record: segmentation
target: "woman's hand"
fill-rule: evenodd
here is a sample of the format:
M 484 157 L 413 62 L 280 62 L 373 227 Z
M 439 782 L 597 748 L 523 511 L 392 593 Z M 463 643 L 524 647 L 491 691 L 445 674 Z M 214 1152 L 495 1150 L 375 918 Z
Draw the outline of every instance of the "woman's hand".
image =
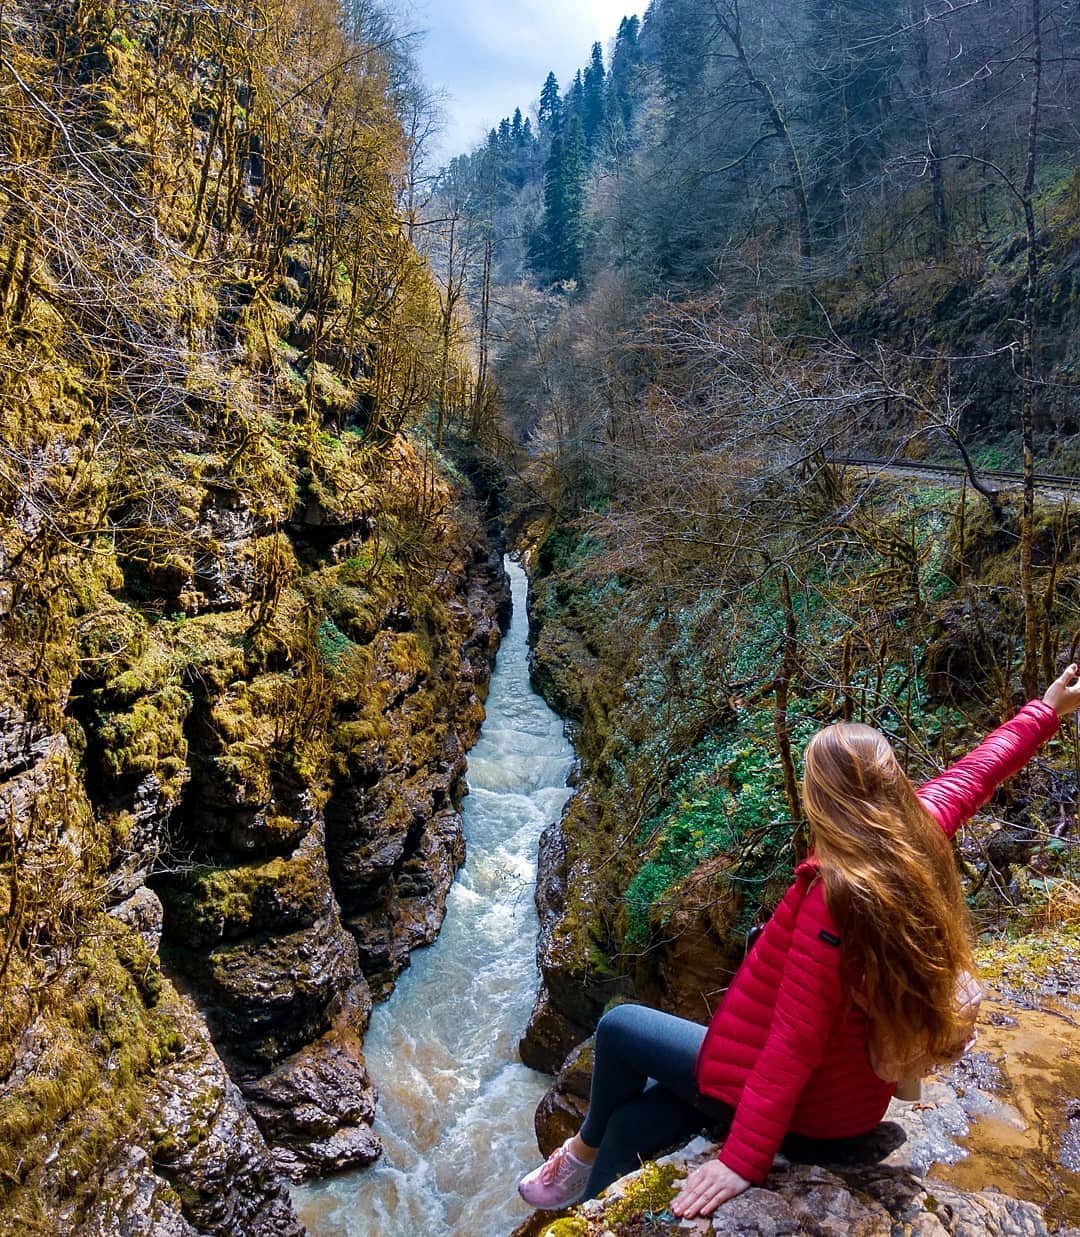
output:
M 1043 700 L 1055 709 L 1061 719 L 1080 709 L 1080 679 L 1077 679 L 1079 668 L 1074 662 L 1049 686 L 1043 696 Z M 1078 681 L 1070 686 L 1070 680 Z
M 670 1204 L 670 1210 L 676 1217 L 687 1218 L 710 1215 L 717 1207 L 748 1189 L 751 1184 L 716 1158 L 702 1165 L 690 1173 L 680 1192 Z

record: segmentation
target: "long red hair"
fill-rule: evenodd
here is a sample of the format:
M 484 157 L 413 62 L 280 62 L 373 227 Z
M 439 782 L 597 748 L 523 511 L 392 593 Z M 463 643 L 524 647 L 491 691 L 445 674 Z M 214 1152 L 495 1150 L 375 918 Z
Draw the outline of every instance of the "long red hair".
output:
M 925 1055 L 946 1059 L 956 1054 L 971 1031 L 958 1009 L 957 992 L 962 973 L 973 968 L 966 907 L 954 857 L 944 831 L 919 800 L 888 741 L 878 731 L 857 723 L 831 725 L 814 736 L 806 749 L 803 787 L 805 808 L 824 885 L 825 898 L 841 932 L 847 983 L 854 998 L 870 1014 L 877 1050 L 899 1061 Z

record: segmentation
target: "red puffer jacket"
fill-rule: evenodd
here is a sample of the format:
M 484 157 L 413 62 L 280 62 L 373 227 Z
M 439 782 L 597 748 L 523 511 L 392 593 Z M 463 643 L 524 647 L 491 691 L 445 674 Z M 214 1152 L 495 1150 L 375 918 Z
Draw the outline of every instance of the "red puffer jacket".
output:
M 864 1133 L 880 1122 L 896 1085 L 877 1078 L 868 1059 L 870 1020 L 845 997 L 840 976 L 841 943 L 837 927 L 826 905 L 813 858 L 797 868 L 794 881 L 736 975 L 706 1033 L 697 1064 L 698 1091 L 733 1106 L 736 1114 L 719 1159 L 752 1183 L 764 1180 L 786 1131 L 819 1138 L 836 1138 Z M 987 800 L 998 785 L 1019 770 L 1060 725 L 1055 710 L 1043 701 L 1033 701 L 958 763 L 922 787 L 918 795 L 950 837 Z

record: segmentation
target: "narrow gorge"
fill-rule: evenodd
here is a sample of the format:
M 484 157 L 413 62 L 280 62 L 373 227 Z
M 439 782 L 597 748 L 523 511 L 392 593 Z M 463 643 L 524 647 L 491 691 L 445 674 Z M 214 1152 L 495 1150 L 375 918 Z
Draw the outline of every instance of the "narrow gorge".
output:
M 624 1001 L 707 1023 L 812 843 L 802 756 L 812 735 L 838 721 L 874 727 L 915 785 L 936 776 L 1080 658 L 1080 9 L 1047 0 L 892 4 L 884 0 L 652 0 L 638 15 L 586 0 L 497 14 L 480 0 L 422 6 L 383 0 L 8 0 L 0 14 L 0 1233 L 58 1237 L 632 1237 L 683 1231 L 668 1209 L 685 1168 L 716 1156 L 707 1133 L 580 1208 L 530 1215 L 514 1181 L 578 1128 L 588 1100 L 597 1021 Z M 839 1158 L 785 1143 L 768 1178 L 694 1225 L 701 1234 L 960 1237 L 1080 1234 L 1080 742 L 1069 714 L 1060 730 L 961 827 L 941 865 L 987 992 L 975 1045 Z
M 550 1080 L 520 1064 L 516 1048 L 534 998 L 536 915 L 533 903 L 537 846 L 542 830 L 554 831 L 569 791 L 565 783 L 574 756 L 559 719 L 529 687 L 525 573 L 510 562 L 515 615 L 499 652 L 480 740 L 470 752 L 463 816 L 468 857 L 448 898 L 446 923 L 435 946 L 416 954 L 389 1001 L 375 1010 L 364 1046 L 368 1067 L 380 1090 L 377 1130 L 384 1144 L 384 1158 L 371 1170 L 335 1177 L 294 1192 L 301 1218 L 316 1237 L 440 1237 L 468 1233 L 480 1237 L 504 1237 L 528 1211 L 515 1194 L 514 1183 L 536 1160 L 533 1113 Z

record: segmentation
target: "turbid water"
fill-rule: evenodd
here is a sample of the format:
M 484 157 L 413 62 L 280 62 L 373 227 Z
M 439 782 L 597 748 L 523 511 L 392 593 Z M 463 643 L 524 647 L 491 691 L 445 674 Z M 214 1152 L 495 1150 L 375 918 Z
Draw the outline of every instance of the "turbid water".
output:
M 560 720 L 529 687 L 525 607 L 527 583 L 521 568 L 508 561 L 514 600 L 514 622 L 499 651 L 481 737 L 469 755 L 468 793 L 463 813 L 469 856 L 449 896 L 445 923 L 436 945 L 416 953 L 389 1000 L 376 1009 L 364 1047 L 368 1066 L 381 1091 L 377 1127 L 386 1152 L 375 1167 L 296 1189 L 293 1197 L 313 1237 L 504 1237 L 529 1211 L 516 1195 L 516 1179 L 538 1160 L 531 1116 L 550 1079 L 525 1068 L 517 1059 L 516 1043 L 527 1021 L 536 987 L 535 948 L 537 925 L 533 899 L 538 838 L 543 828 L 559 816 L 569 794 L 565 782 L 574 756 Z

